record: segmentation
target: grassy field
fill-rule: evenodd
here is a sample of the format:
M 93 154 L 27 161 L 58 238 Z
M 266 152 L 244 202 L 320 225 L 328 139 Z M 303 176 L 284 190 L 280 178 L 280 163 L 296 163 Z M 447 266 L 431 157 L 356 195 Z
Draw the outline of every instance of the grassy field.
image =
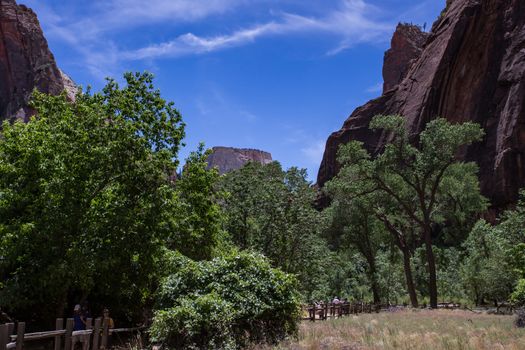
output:
M 510 316 L 502 316 L 478 314 L 467 311 L 424 311 L 400 311 L 391 313 L 369 314 L 348 317 L 340 319 L 315 323 L 307 321 L 301 324 L 299 339 L 293 342 L 284 343 L 274 349 L 312 350 L 321 349 L 343 349 L 347 350 L 362 349 L 423 349 L 428 350 L 485 349 L 489 350 L 502 349 L 525 349 L 525 329 L 516 329 L 513 325 L 514 318 Z

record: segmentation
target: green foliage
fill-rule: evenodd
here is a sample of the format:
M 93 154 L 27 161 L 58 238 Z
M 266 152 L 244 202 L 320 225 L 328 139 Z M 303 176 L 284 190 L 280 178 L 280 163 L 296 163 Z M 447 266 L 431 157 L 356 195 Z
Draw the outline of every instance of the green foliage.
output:
M 379 252 L 388 241 L 388 237 L 382 224 L 374 215 L 370 208 L 371 203 L 362 198 L 352 200 L 348 200 L 340 191 L 335 190 L 332 195 L 334 199 L 330 208 L 326 211 L 330 215 L 331 225 L 326 231 L 327 235 L 333 246 L 339 249 L 348 249 L 358 251 L 366 263 L 366 269 L 368 284 L 372 293 L 374 303 L 379 304 L 381 300 L 380 289 L 378 278 L 378 271 L 376 259 Z M 333 186 L 327 187 L 333 190 Z
M 171 348 L 222 349 L 241 348 L 252 342 L 275 342 L 296 333 L 299 314 L 299 299 L 296 290 L 296 280 L 291 276 L 271 267 L 266 258 L 254 253 L 233 253 L 226 256 L 208 261 L 194 262 L 180 255 L 173 254 L 169 269 L 172 273 L 164 280 L 159 294 L 158 307 L 151 330 L 154 341 L 161 342 Z
M 139 313 L 143 301 L 148 298 L 155 269 L 155 256 L 166 235 L 165 212 L 174 196 L 169 177 L 174 173 L 178 163 L 176 158 L 184 132 L 181 116 L 171 103 L 167 103 L 154 88 L 150 74 L 125 74 L 126 86 L 121 88 L 111 79 L 101 93 L 78 93 L 75 102 L 68 102 L 65 95 L 54 97 L 35 92 L 32 104 L 38 115 L 27 122 L 4 123 L 0 143 L 0 275 L 3 282 L 0 288 L 0 305 L 22 319 L 52 318 L 80 300 L 90 296 L 92 304 L 98 300 L 112 307 L 114 312 Z
M 520 279 L 517 284 L 517 285 L 515 289 L 511 295 L 510 299 L 512 302 L 522 306 L 525 305 L 525 279 Z
M 510 257 L 511 243 L 506 237 L 506 233 L 500 230 L 499 227 L 493 227 L 481 219 L 475 226 L 464 244 L 466 252 L 466 256 L 462 265 L 462 275 L 466 290 L 474 301 L 479 304 L 487 300 L 492 301 L 502 301 L 507 300 L 512 291 L 518 276 L 511 263 Z
M 227 217 L 225 228 L 234 243 L 242 249 L 252 249 L 262 253 L 269 258 L 273 265 L 277 266 L 287 272 L 297 274 L 305 298 L 311 299 L 315 293 L 318 298 L 321 290 L 326 290 L 327 270 L 329 269 L 331 255 L 324 241 L 319 237 L 324 225 L 324 217 L 312 207 L 316 194 L 306 179 L 306 171 L 295 168 L 283 171 L 278 162 L 266 165 L 250 163 L 238 170 L 225 175 L 221 180 L 220 188 L 229 194 L 223 202 L 223 207 Z
M 224 234 L 222 227 L 224 218 L 221 207 L 218 203 L 223 197 L 222 193 L 215 190 L 219 175 L 216 169 L 207 169 L 207 161 L 210 151 L 205 151 L 202 143 L 196 152 L 192 152 L 187 160 L 180 180 L 177 181 L 176 186 L 178 197 L 176 212 L 171 221 L 172 226 L 171 230 L 172 234 L 168 243 L 171 248 L 176 249 L 192 259 L 199 260 L 211 259 L 224 241 Z
M 437 275 L 433 246 L 442 233 L 458 234 L 462 227 L 469 223 L 472 217 L 486 209 L 486 200 L 480 195 L 478 181 L 476 176 L 477 168 L 474 164 L 457 162 L 456 153 L 464 146 L 480 140 L 483 135 L 482 129 L 474 123 L 450 124 L 444 119 L 438 118 L 428 123 L 425 129 L 419 136 L 419 141 L 416 145 L 411 140 L 406 129 L 404 118 L 400 116 L 376 116 L 369 125 L 373 129 L 382 129 L 389 141 L 382 153 L 373 158 L 363 147 L 362 143 L 354 141 L 342 146 L 338 153 L 338 160 L 342 167 L 340 174 L 327 185 L 327 191 L 337 198 L 344 198 L 348 202 L 359 200 L 368 204 L 364 207 L 382 223 L 407 260 L 418 246 L 424 244 L 428 276 L 428 289 L 433 307 L 437 305 Z M 411 291 L 410 266 L 405 263 L 405 271 L 409 292 Z M 412 291 L 412 304 L 417 305 L 416 295 Z

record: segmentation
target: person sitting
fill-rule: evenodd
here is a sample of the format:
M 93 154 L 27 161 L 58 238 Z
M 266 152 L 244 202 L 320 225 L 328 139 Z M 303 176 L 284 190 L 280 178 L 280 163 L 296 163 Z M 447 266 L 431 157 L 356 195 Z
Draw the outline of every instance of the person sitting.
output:
M 336 295 L 332 301 L 332 304 L 339 304 L 340 302 L 340 301 Z

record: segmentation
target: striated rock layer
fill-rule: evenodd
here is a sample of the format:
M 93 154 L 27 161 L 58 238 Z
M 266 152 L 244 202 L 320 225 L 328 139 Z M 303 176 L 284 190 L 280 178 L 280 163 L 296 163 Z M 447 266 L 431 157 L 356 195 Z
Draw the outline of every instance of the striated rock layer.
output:
M 263 164 L 267 164 L 273 162 L 271 153 L 253 149 L 242 149 L 226 147 L 212 147 L 212 153 L 208 159 L 208 168 L 218 168 L 220 174 L 224 174 L 231 171 L 239 169 L 249 162 L 255 162 Z
M 382 96 L 356 109 L 344 124 L 341 130 L 334 133 L 328 139 L 318 178 L 320 187 L 338 173 L 336 153 L 338 146 L 352 140 L 362 141 L 370 152 L 377 153 L 386 142 L 387 134 L 369 131 L 368 126 L 372 117 L 378 114 L 399 114 L 405 116 L 410 133 L 415 136 L 422 130 L 428 121 L 441 116 L 452 122 L 472 121 L 481 124 L 487 134 L 484 141 L 470 147 L 461 155 L 463 159 L 479 163 L 482 193 L 490 198 L 495 207 L 501 207 L 516 201 L 519 189 L 525 186 L 524 154 L 525 150 L 525 0 L 448 0 L 446 10 L 434 25 L 419 57 L 411 63 L 405 78 L 394 88 L 385 92 Z
M 17 5 L 16 0 L 0 0 L 0 120 L 19 118 L 25 120 L 30 116 L 30 111 L 27 105 L 32 91 L 36 88 L 43 92 L 53 94 L 60 94 L 66 87 L 70 97 L 74 96 L 75 90 L 74 85 L 67 76 L 60 71 L 56 64 L 54 57 L 50 51 L 36 15 L 32 10 L 23 5 Z

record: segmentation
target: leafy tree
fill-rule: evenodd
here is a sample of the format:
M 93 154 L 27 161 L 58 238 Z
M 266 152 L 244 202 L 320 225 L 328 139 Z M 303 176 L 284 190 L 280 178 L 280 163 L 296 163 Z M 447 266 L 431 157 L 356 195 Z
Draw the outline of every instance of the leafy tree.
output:
M 207 169 L 207 161 L 210 151 L 205 151 L 202 143 L 196 152 L 192 152 L 186 162 L 180 180 L 177 181 L 176 186 L 178 201 L 174 201 L 175 205 L 171 222 L 171 234 L 168 244 L 171 248 L 176 249 L 185 255 L 196 260 L 211 259 L 223 243 L 225 234 L 222 229 L 224 217 L 221 207 L 218 203 L 223 197 L 223 193 L 216 190 L 216 185 L 219 178 L 217 169 Z
M 499 226 L 493 227 L 481 219 L 473 229 L 470 235 L 464 244 L 466 251 L 466 256 L 462 265 L 462 274 L 464 283 L 467 291 L 476 302 L 476 304 L 481 304 L 486 300 L 491 300 L 497 305 L 498 301 L 507 300 L 512 291 L 519 276 L 513 268 L 510 257 L 510 252 L 512 248 L 512 243 L 507 237 L 507 232 L 501 231 Z
M 225 228 L 236 245 L 243 249 L 252 249 L 262 253 L 269 258 L 272 263 L 287 272 L 297 274 L 306 299 L 312 298 L 316 290 L 324 289 L 323 282 L 327 280 L 327 271 L 330 265 L 329 260 L 331 256 L 324 240 L 319 237 L 324 225 L 324 218 L 312 207 L 316 194 L 306 179 L 306 171 L 295 168 L 283 171 L 279 163 L 275 162 L 267 165 L 250 163 L 238 170 L 225 175 L 221 180 L 221 189 L 229 194 L 222 204 L 227 217 Z
M 361 143 L 354 141 L 342 146 L 338 154 L 338 159 L 343 168 L 334 181 L 336 187 L 351 199 L 364 197 L 372 202 L 371 208 L 390 234 L 403 254 L 407 286 L 413 306 L 418 304 L 412 280 L 409 260 L 411 255 L 410 246 L 424 245 L 428 274 L 428 287 L 431 307 L 437 307 L 437 276 L 433 245 L 433 241 L 438 234 L 437 230 L 448 224 L 447 220 L 453 214 L 457 217 L 468 217 L 486 209 L 486 202 L 480 194 L 476 176 L 477 168 L 475 164 L 456 161 L 456 153 L 463 147 L 481 139 L 483 132 L 477 124 L 469 123 L 454 125 L 441 118 L 429 122 L 416 144 L 411 143 L 404 120 L 401 116 L 376 116 L 369 125 L 373 129 L 383 129 L 389 141 L 382 153 L 373 158 L 363 147 Z M 458 187 L 463 189 L 468 196 L 454 192 Z M 450 206 L 451 201 L 458 202 L 453 211 Z
M 125 310 L 139 314 L 142 302 L 149 297 L 157 252 L 167 234 L 165 220 L 174 189 L 169 179 L 177 167 L 177 155 L 185 131 L 181 116 L 171 103 L 166 102 L 154 88 L 151 74 L 128 74 L 124 75 L 127 83 L 123 88 L 110 79 L 101 93 L 78 93 L 75 102 L 69 102 L 64 95 L 54 97 L 35 92 L 32 104 L 38 115 L 27 122 L 4 123 L 0 143 L 0 306 L 20 318 L 26 320 L 43 318 L 50 319 L 63 314 L 67 306 L 89 297 L 92 304 L 97 302 L 109 304 L 121 318 Z
M 356 249 L 362 256 L 365 260 L 367 265 L 367 275 L 375 304 L 380 304 L 381 300 L 380 286 L 378 279 L 378 270 L 376 261 L 378 253 L 386 240 L 384 229 L 381 223 L 369 209 L 370 203 L 364 202 L 361 198 L 348 201 L 346 197 L 342 196 L 338 196 L 338 192 L 335 190 L 334 200 L 329 211 L 332 217 L 331 228 L 326 231 L 333 234 L 332 240 L 336 239 L 342 241 L 338 244 L 347 249 Z
M 225 256 L 208 261 L 195 262 L 179 254 L 172 254 L 168 277 L 163 281 L 159 295 L 157 309 L 151 331 L 154 341 L 162 342 L 170 348 L 181 349 L 193 348 L 202 349 L 232 349 L 245 348 L 248 344 L 265 342 L 274 343 L 296 333 L 298 324 L 300 307 L 295 278 L 277 269 L 273 269 L 266 258 L 256 253 L 234 252 Z

